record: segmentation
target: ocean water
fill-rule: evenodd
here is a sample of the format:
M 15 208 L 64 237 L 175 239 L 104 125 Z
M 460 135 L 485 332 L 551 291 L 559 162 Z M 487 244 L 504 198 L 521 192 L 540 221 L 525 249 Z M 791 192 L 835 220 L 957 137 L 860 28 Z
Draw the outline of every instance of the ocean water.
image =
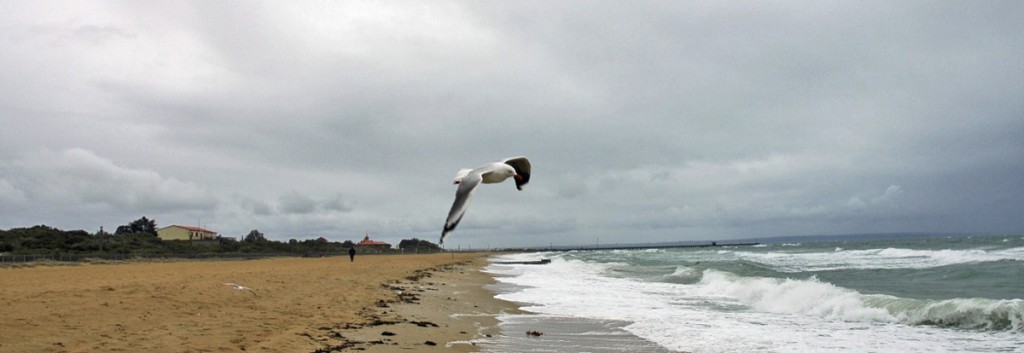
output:
M 505 336 L 484 349 L 490 352 L 943 352 L 1024 352 L 1024 235 L 996 237 L 932 237 L 777 243 L 753 246 L 674 249 L 614 250 L 526 253 L 498 256 L 493 261 L 553 260 L 548 265 L 510 265 L 493 263 L 485 269 L 497 278 L 496 297 L 519 303 L 529 314 L 501 316 Z M 525 336 L 526 329 L 544 332 L 540 337 Z

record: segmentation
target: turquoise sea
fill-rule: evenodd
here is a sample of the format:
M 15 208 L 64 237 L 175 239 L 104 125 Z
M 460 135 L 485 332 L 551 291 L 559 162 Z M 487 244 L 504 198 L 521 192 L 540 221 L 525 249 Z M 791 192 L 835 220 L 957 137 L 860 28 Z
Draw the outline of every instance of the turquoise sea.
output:
M 906 237 L 789 238 L 754 246 L 663 249 L 544 252 L 501 255 L 495 261 L 553 260 L 549 265 L 512 265 L 492 263 L 487 269 L 499 282 L 494 288 L 500 298 L 520 303 L 529 314 L 501 316 L 507 334 L 486 349 L 492 352 L 640 352 L 1024 352 L 1024 236 L 919 236 Z M 535 338 L 515 333 L 531 329 L 546 333 Z

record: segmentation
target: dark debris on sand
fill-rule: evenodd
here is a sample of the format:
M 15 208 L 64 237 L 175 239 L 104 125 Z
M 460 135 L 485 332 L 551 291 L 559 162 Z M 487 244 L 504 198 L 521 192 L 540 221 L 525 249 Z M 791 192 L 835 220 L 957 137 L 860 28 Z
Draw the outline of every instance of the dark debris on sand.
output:
M 371 307 L 362 309 L 362 316 L 368 320 L 366 324 L 350 323 L 339 323 L 336 328 L 326 327 L 320 327 L 319 330 L 328 332 L 319 338 L 307 333 L 300 334 L 325 346 L 310 353 L 330 353 L 341 352 L 345 350 L 366 350 L 365 345 L 399 345 L 389 339 L 368 341 L 360 341 L 349 339 L 343 336 L 341 332 L 347 330 L 356 330 L 368 327 L 408 323 L 423 327 L 440 327 L 436 324 L 428 321 L 410 321 L 404 318 L 400 321 L 382 319 L 379 315 L 387 312 L 380 310 L 396 303 L 419 304 L 420 297 L 413 292 L 423 292 L 427 290 L 438 290 L 433 288 L 425 288 L 414 285 L 423 279 L 432 277 L 433 272 L 452 272 L 461 266 L 467 265 L 470 261 L 456 263 L 427 269 L 415 271 L 413 275 L 406 277 L 407 283 L 396 281 L 380 285 L 396 294 L 393 299 L 381 299 L 374 303 L 375 309 Z M 396 336 L 394 332 L 384 331 L 380 335 L 388 337 Z M 422 345 L 437 346 L 437 342 L 427 341 Z M 437 283 L 431 282 L 427 285 L 446 285 L 443 283 Z M 331 344 L 328 340 L 339 340 L 338 344 Z

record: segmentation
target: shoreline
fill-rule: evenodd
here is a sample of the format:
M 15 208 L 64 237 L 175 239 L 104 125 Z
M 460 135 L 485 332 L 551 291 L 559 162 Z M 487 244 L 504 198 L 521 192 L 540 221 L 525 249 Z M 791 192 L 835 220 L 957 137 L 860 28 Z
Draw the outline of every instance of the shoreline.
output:
M 625 329 L 631 322 L 618 320 L 592 318 L 546 314 L 522 309 L 524 307 L 529 308 L 532 304 L 509 302 L 517 307 L 517 312 L 504 314 L 499 317 L 500 322 L 499 326 L 505 333 L 486 345 L 489 352 L 518 352 L 522 353 L 559 352 L 622 353 L 636 352 L 673 353 L 674 351 L 641 337 Z M 521 286 L 497 280 L 522 271 L 541 270 L 552 261 L 543 259 L 538 260 L 533 256 L 512 260 L 507 257 L 497 257 L 506 261 L 491 261 L 494 266 L 488 273 L 494 280 L 494 284 L 487 286 L 497 300 L 504 300 L 498 297 L 523 290 Z
M 517 312 L 514 304 L 496 299 L 485 286 L 495 281 L 482 270 L 487 264 L 488 253 L 357 256 L 353 263 L 346 257 L 312 258 L 281 258 L 235 261 L 148 262 L 0 268 L 0 303 L 5 309 L 5 319 L 0 321 L 0 351 L 67 352 L 116 351 L 178 352 L 191 351 L 222 352 L 328 352 L 355 349 L 377 352 L 440 349 L 459 352 L 480 351 L 480 344 L 500 335 L 497 314 Z
M 376 353 L 440 350 L 448 352 L 479 352 L 486 346 L 495 342 L 503 335 L 498 315 L 520 313 L 516 304 L 495 298 L 495 294 L 486 287 L 496 282 L 484 269 L 488 264 L 487 256 L 480 256 L 473 259 L 421 271 L 400 281 L 384 284 L 386 288 L 394 294 L 394 300 L 380 300 L 368 313 L 370 324 L 339 333 L 347 339 L 349 348 L 363 349 L 367 352 Z

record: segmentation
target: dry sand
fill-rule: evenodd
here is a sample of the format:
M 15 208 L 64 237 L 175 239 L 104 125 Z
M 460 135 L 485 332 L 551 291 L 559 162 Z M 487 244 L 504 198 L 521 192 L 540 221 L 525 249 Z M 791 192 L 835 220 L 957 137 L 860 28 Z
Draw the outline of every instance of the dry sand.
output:
M 475 343 L 497 333 L 495 313 L 513 310 L 510 304 L 496 300 L 482 287 L 493 279 L 478 270 L 486 264 L 485 254 L 357 256 L 351 264 L 347 257 L 214 261 L 151 262 L 0 268 L 0 352 L 327 352 L 363 349 L 369 352 L 428 351 L 476 351 Z M 247 287 L 240 291 L 226 282 Z

